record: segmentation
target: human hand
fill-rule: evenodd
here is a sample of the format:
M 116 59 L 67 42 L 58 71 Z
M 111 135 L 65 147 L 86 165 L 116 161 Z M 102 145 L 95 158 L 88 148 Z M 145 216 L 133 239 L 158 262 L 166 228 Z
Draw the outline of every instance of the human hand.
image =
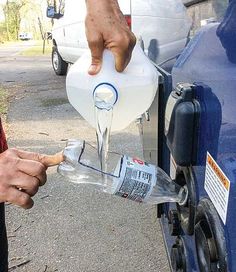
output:
M 32 207 L 34 203 L 32 197 L 37 193 L 39 186 L 45 185 L 46 179 L 46 171 L 48 167 L 56 165 L 63 161 L 63 157 L 62 153 L 51 156 L 30 152 L 14 149 L 8 149 L 8 150 L 0 154 L 0 202 L 8 202 L 22 207 L 28 209 Z
M 134 35 L 130 30 L 128 26 L 116 0 L 86 0 L 87 8 L 87 14 L 85 22 L 86 30 L 86 34 L 88 42 L 89 47 L 91 51 L 92 60 L 91 65 L 88 72 L 91 75 L 95 75 L 100 71 L 102 64 L 102 60 L 103 52 L 104 48 L 111 50 L 115 58 L 115 66 L 117 71 L 121 72 L 125 69 L 128 64 L 130 60 L 132 55 L 132 51 L 136 43 L 136 39 Z

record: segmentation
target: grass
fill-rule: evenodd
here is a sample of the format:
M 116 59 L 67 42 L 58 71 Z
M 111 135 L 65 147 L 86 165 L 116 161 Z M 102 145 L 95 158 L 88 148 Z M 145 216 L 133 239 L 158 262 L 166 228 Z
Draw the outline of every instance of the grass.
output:
M 41 101 L 42 106 L 45 107 L 57 106 L 61 105 L 66 104 L 68 103 L 68 99 L 64 98 L 53 98 L 55 99 L 51 98 L 53 99 L 46 99 Z
M 24 56 L 37 56 L 50 55 L 52 50 L 52 46 L 51 41 L 48 42 L 47 40 L 45 43 L 45 51 L 43 54 L 43 41 L 41 40 L 37 40 L 33 42 L 35 43 L 33 44 L 26 49 L 22 51 L 21 51 L 19 55 Z M 20 44 L 27 43 L 24 41 L 11 41 L 9 42 L 4 42 L 2 45 L 0 42 L 0 46 L 2 47 L 6 47 L 12 44 Z
M 45 51 L 43 54 L 43 42 L 41 41 L 42 42 L 38 42 L 34 45 L 21 52 L 20 55 L 25 56 L 37 56 L 50 55 L 52 50 L 52 48 L 51 44 L 47 44 L 47 42 L 46 41 L 45 47 Z
M 0 115 L 6 114 L 7 113 L 8 105 L 8 95 L 7 91 L 0 87 Z

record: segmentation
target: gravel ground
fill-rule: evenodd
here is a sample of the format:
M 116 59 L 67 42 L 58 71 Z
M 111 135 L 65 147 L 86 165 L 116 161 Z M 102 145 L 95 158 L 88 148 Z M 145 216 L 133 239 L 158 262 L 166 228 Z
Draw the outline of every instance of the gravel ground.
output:
M 10 268 L 22 263 L 20 267 L 11 270 L 11 271 L 44 272 L 58 271 L 63 272 L 144 272 L 170 272 L 167 260 L 159 224 L 156 218 L 156 207 L 134 203 L 112 196 L 101 193 L 86 185 L 77 185 L 70 183 L 56 173 L 56 168 L 48 169 L 48 182 L 34 198 L 35 206 L 30 210 L 26 211 L 10 205 L 6 208 L 9 242 L 10 258 Z M 0 67 L 0 82 L 14 95 L 10 106 L 7 120 L 9 145 L 27 150 L 47 153 L 51 154 L 60 150 L 65 146 L 65 140 L 69 138 L 80 138 L 95 143 L 95 132 L 68 103 L 65 90 L 65 77 L 58 77 L 54 75 L 48 57 L 33 58 L 16 56 L 1 60 Z M 132 124 L 128 129 L 112 135 L 111 149 L 119 152 L 142 157 L 142 149 L 136 126 Z

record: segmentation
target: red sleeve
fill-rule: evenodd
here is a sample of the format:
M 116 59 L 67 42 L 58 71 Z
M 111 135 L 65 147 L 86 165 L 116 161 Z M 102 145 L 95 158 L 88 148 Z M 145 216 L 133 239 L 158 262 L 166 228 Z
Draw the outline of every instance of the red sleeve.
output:
M 1 118 L 0 120 L 0 152 L 2 152 L 6 150 L 7 149 L 8 149 L 7 143 L 4 131 L 2 125 Z

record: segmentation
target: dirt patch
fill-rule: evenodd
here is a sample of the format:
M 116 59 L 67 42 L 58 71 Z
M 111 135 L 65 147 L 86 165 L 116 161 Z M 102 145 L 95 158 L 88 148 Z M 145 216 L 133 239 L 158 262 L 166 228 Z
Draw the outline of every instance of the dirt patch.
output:
M 4 89 L 1 87 L 0 88 L 0 114 L 3 115 L 4 113 L 4 116 L 7 112 L 8 104 L 8 92 Z

